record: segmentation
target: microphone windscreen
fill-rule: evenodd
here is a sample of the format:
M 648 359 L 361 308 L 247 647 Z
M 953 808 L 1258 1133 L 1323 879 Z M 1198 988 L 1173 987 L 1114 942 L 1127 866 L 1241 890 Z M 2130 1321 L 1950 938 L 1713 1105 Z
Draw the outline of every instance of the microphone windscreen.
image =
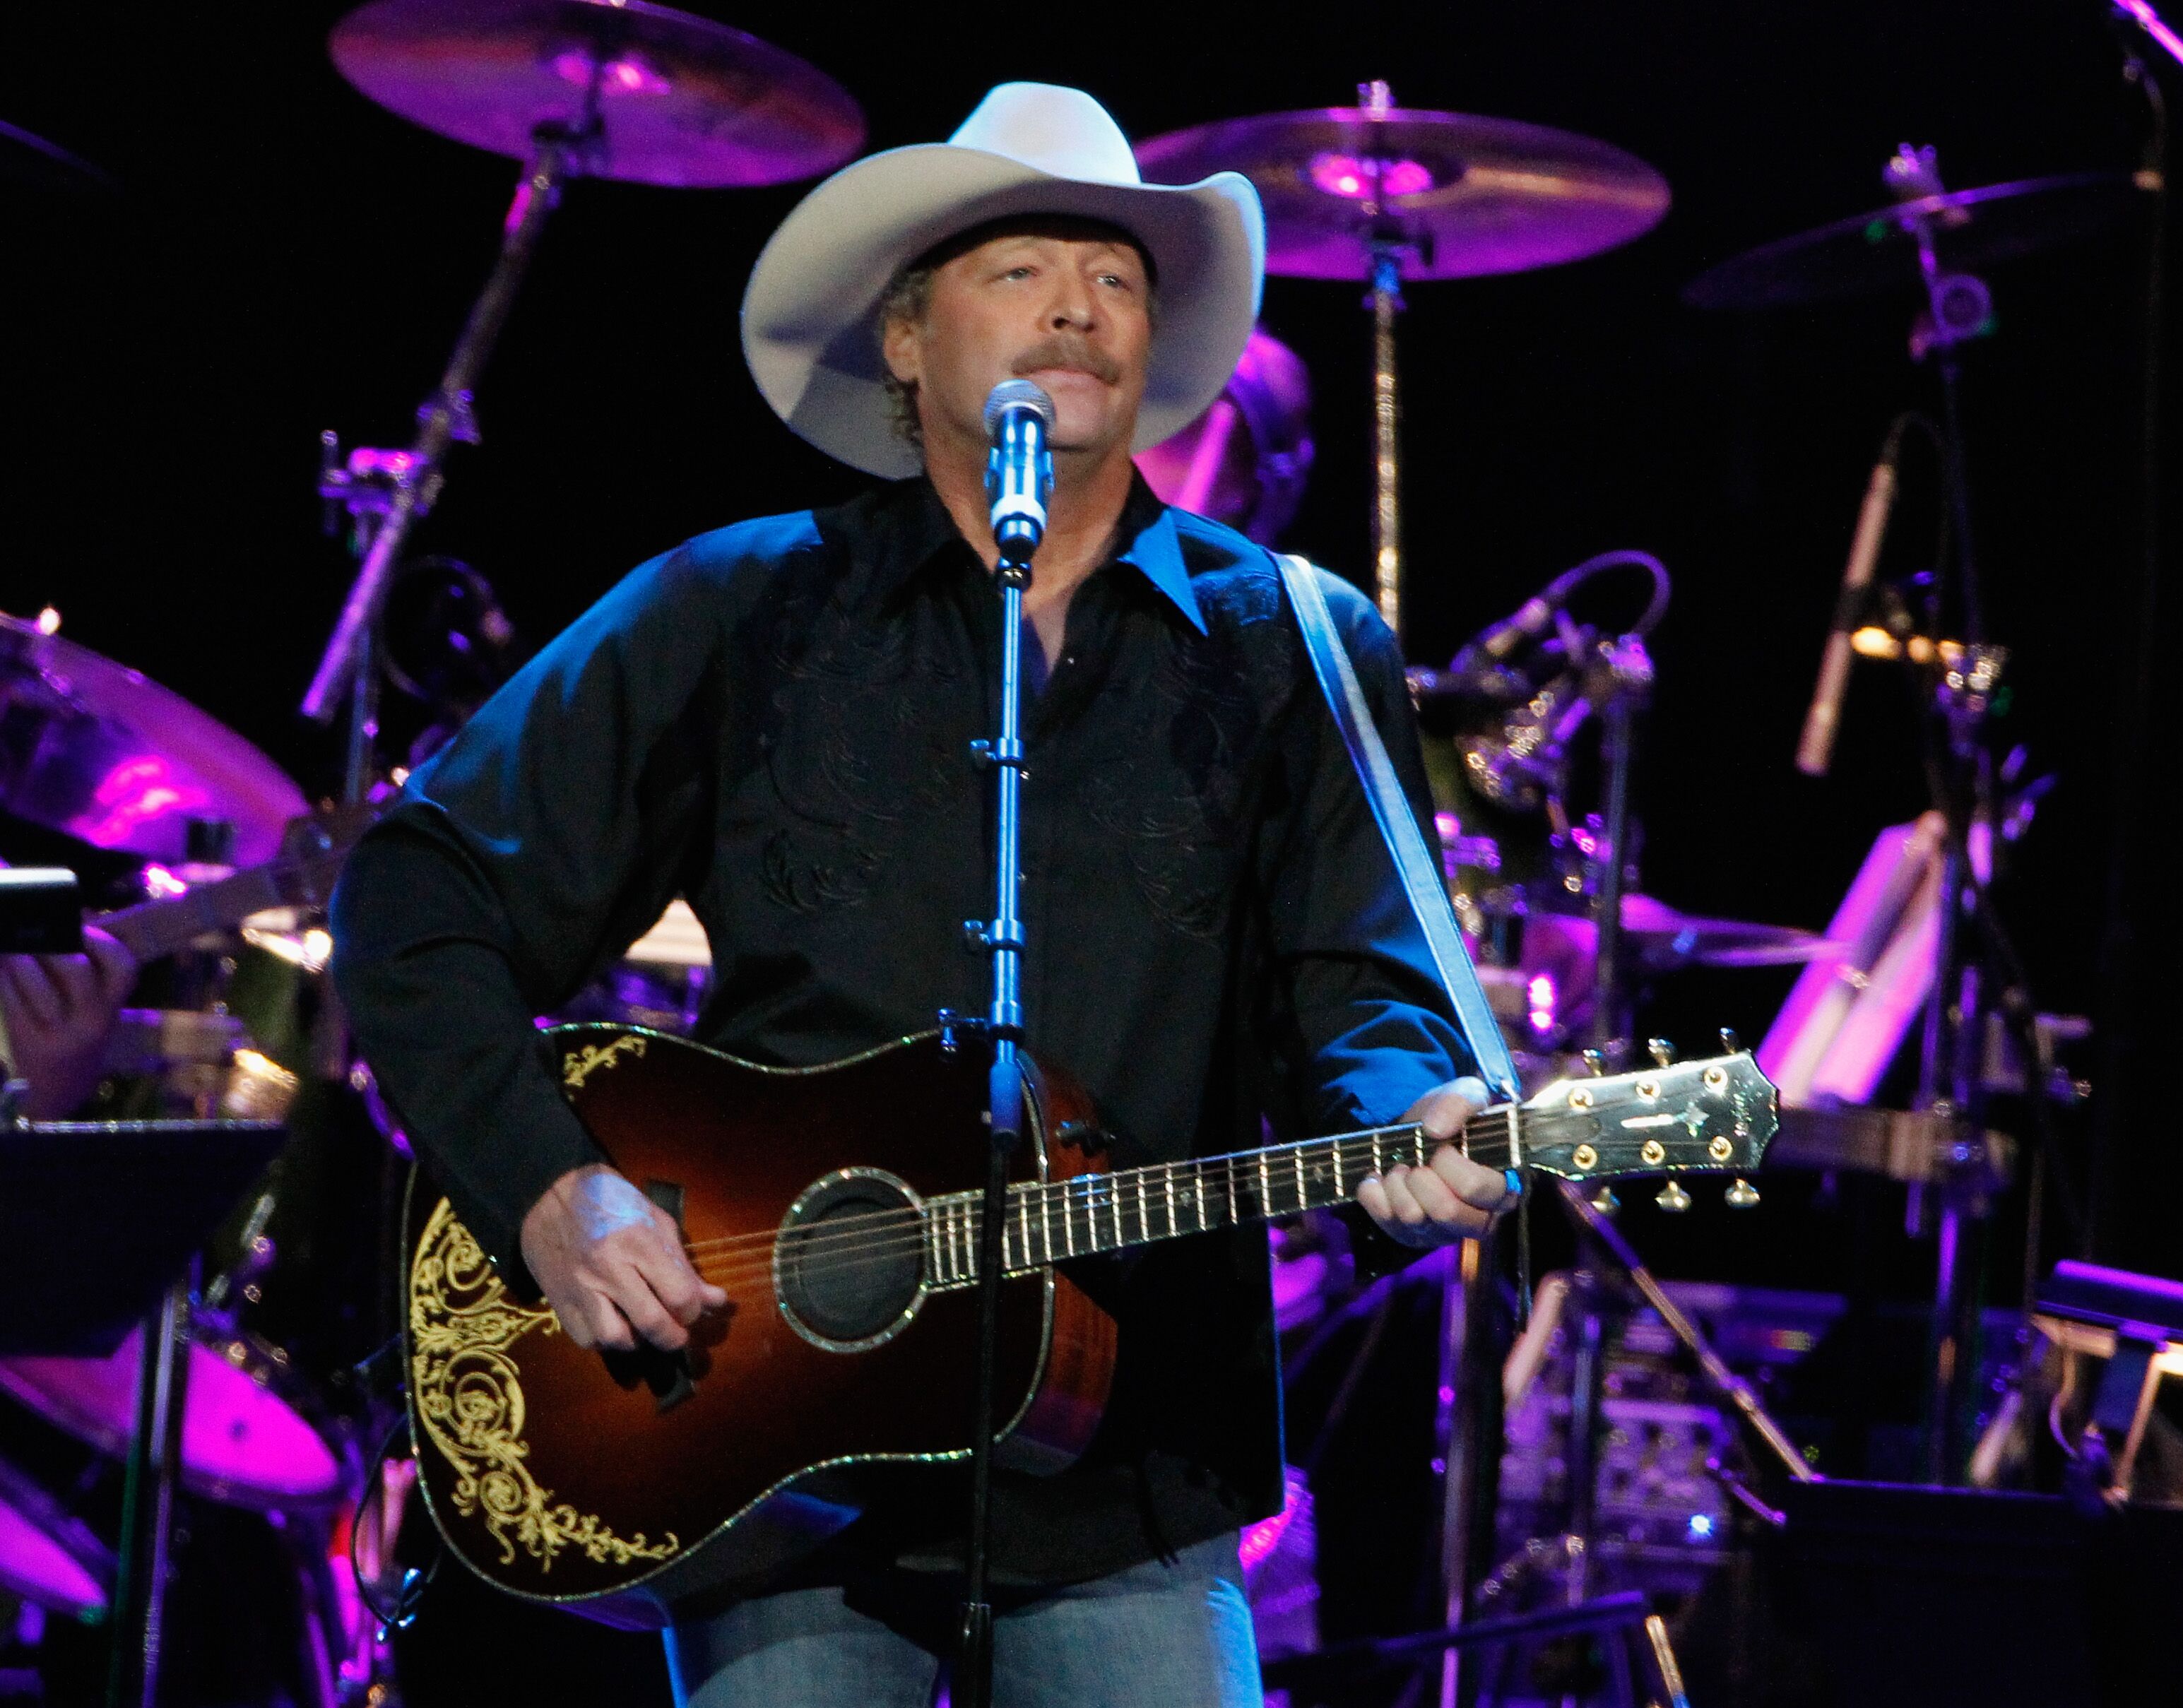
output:
M 1048 434 L 1053 430 L 1057 417 L 1056 408 L 1049 395 L 1041 386 L 1026 379 L 1017 378 L 1005 380 L 993 387 L 985 407 L 983 417 L 985 429 L 990 438 L 1003 413 L 1014 407 L 1032 408 L 1040 416 Z

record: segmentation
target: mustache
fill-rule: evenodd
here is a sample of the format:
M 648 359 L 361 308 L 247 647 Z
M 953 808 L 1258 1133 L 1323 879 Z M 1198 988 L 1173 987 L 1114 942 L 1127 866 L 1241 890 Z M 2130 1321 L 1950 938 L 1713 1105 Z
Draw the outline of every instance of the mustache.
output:
M 1055 335 L 1038 343 L 1015 358 L 1011 369 L 1016 376 L 1025 376 L 1045 368 L 1080 370 L 1108 385 L 1118 383 L 1121 374 L 1118 363 L 1085 339 L 1068 335 Z

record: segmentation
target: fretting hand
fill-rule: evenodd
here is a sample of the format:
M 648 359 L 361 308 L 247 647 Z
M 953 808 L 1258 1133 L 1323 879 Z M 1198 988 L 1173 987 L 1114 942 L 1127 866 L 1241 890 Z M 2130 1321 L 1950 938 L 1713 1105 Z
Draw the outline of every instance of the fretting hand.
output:
M 126 947 L 103 930 L 85 928 L 82 954 L 0 957 L 0 1010 L 14 1055 L 8 1068 L 31 1085 L 25 1112 L 33 1119 L 60 1118 L 75 1108 L 97 1084 L 107 1040 L 137 973 L 136 963 Z
M 564 1173 L 527 1212 L 521 1226 L 520 1245 L 525 1262 L 570 1339 L 580 1346 L 615 1350 L 633 1350 L 637 1334 L 663 1350 L 678 1350 L 688 1344 L 689 1328 L 706 1312 L 727 1305 L 725 1291 L 703 1280 L 689 1262 L 675 1222 L 626 1178 L 606 1165 L 594 1164 Z
M 1402 1118 L 1420 1124 L 1430 1138 L 1441 1141 L 1423 1168 L 1398 1164 L 1360 1183 L 1356 1199 L 1380 1229 L 1402 1244 L 1423 1250 L 1444 1245 L 1484 1233 L 1497 1212 L 1515 1202 L 1503 1173 L 1469 1160 L 1451 1142 L 1460 1135 L 1469 1116 L 1491 1101 L 1486 1087 L 1476 1078 L 1464 1078 L 1440 1085 L 1418 1100 Z

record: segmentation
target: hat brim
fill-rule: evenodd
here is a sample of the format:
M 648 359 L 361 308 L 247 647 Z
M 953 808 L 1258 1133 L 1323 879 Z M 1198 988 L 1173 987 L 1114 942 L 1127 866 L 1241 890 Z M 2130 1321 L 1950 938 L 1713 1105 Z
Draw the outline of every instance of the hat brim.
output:
M 1225 172 L 1191 186 L 1131 186 L 1059 178 L 1003 155 L 949 143 L 901 147 L 851 164 L 817 187 L 786 218 L 761 252 L 743 296 L 742 331 L 746 358 L 763 396 L 792 430 L 832 458 L 879 476 L 901 479 L 921 469 L 920 454 L 892 426 L 876 313 L 896 269 L 953 236 L 1009 214 L 1066 214 L 1108 221 L 1133 234 L 1151 255 L 1160 281 L 1160 311 L 1132 448 L 1153 445 L 1188 424 L 1219 396 L 1239 360 L 1257 319 L 1263 271 L 1264 225 L 1258 196 L 1246 177 Z

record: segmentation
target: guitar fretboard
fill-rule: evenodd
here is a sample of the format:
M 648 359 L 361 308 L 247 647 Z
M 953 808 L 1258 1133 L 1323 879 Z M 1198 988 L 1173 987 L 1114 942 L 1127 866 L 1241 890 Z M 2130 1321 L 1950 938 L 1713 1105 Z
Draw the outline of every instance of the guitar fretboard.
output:
M 1286 1145 L 1011 1187 L 1003 1239 L 1005 1270 L 1017 1273 L 1061 1261 L 1347 1202 L 1364 1178 L 1397 1165 L 1423 1166 L 1440 1142 L 1412 1123 L 1301 1141 Z M 924 1216 L 928 1284 L 943 1289 L 975 1284 L 982 1196 L 973 1191 L 928 1201 Z M 1472 1116 L 1462 1145 L 1471 1159 L 1492 1168 L 1508 1165 L 1514 1110 L 1505 1106 Z

